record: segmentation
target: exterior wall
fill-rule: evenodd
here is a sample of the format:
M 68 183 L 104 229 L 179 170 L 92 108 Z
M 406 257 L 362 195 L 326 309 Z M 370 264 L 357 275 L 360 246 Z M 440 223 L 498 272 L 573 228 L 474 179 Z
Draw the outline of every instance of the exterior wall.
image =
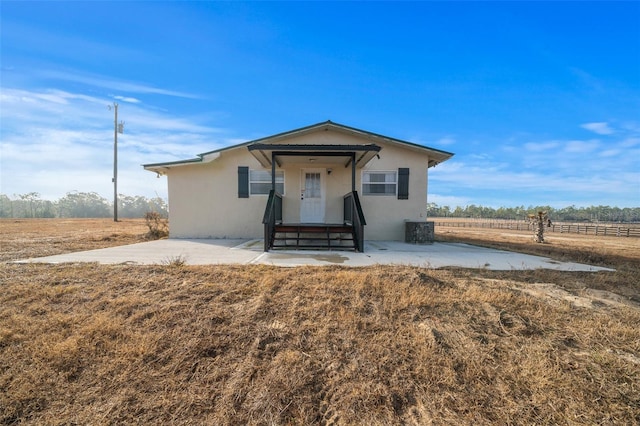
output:
M 404 149 L 394 144 L 379 144 L 383 147 L 380 153 L 380 159 L 375 158 L 368 163 L 363 170 L 357 170 L 357 188 L 367 224 L 364 231 L 365 240 L 396 240 L 403 241 L 405 236 L 405 220 L 417 221 L 426 220 L 427 198 L 427 172 L 428 156 L 408 149 Z M 400 201 L 397 196 L 375 195 L 363 195 L 362 186 L 362 171 L 396 171 L 404 167 L 409 168 L 409 199 Z
M 168 173 L 170 212 L 170 237 L 175 238 L 263 238 L 262 218 L 267 200 L 267 195 L 251 195 L 247 198 L 238 198 L 238 166 L 246 166 L 252 169 L 263 169 L 246 147 L 222 151 L 220 157 L 210 163 L 188 165 L 171 168 Z M 418 221 L 426 220 L 427 167 L 428 157 L 424 152 L 397 144 L 375 141 L 382 148 L 379 159 L 374 157 L 364 168 L 356 169 L 356 189 L 359 194 L 367 224 L 365 231 L 365 240 L 405 240 L 405 220 Z M 283 167 L 285 178 L 285 192 L 283 202 L 283 221 L 291 223 L 300 223 L 300 192 L 302 183 L 301 168 L 317 168 L 322 170 L 322 178 L 325 183 L 326 210 L 325 223 L 343 223 L 343 196 L 351 191 L 351 165 L 345 167 L 344 162 L 336 163 L 319 157 L 316 162 L 307 164 L 287 164 Z M 409 200 L 398 200 L 397 196 L 363 195 L 361 183 L 363 170 L 372 171 L 397 171 L 401 167 L 409 167 Z M 322 131 L 292 139 L 286 143 L 305 144 L 361 144 L 369 141 L 353 136 L 332 131 L 326 132 Z
M 262 168 L 246 149 L 242 150 L 232 150 L 223 152 L 220 158 L 206 164 L 197 164 L 172 168 L 168 173 L 170 238 L 262 238 L 263 230 L 262 219 L 268 196 L 252 196 L 248 198 L 238 198 L 238 183 L 237 166 L 247 166 L 253 169 Z

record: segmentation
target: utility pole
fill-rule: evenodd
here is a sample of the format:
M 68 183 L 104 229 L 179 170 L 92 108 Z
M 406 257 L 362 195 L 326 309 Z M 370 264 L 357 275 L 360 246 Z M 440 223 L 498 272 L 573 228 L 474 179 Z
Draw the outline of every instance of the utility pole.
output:
M 118 123 L 118 105 L 115 101 L 112 107 L 110 104 L 108 107 L 110 111 L 113 106 L 114 111 L 114 166 L 112 182 L 114 183 L 114 222 L 118 222 L 118 203 L 117 180 L 117 173 L 118 169 L 117 166 L 118 156 L 117 145 L 118 137 L 118 133 L 124 133 L 124 122 Z

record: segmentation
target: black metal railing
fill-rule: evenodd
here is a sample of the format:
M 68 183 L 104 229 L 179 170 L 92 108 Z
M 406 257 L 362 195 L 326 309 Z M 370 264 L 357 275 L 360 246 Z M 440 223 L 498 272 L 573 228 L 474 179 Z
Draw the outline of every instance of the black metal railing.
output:
M 273 240 L 275 232 L 275 225 L 282 222 L 282 196 L 274 190 L 270 190 L 270 191 L 262 222 L 264 226 L 264 251 L 269 251 L 273 244 Z
M 344 195 L 344 223 L 348 225 L 352 226 L 355 247 L 357 251 L 364 252 L 364 228 L 366 222 L 358 195 L 357 190 Z

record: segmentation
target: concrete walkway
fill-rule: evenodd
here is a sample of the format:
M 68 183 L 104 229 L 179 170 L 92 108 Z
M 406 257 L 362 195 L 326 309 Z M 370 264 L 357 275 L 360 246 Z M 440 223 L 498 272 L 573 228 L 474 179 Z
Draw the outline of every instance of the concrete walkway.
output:
M 372 241 L 365 243 L 365 253 L 338 251 L 279 251 L 263 252 L 263 240 L 209 239 L 165 239 L 155 241 L 102 249 L 22 260 L 17 263 L 31 263 L 97 262 L 103 264 L 167 264 L 177 261 L 183 261 L 187 264 L 194 265 L 225 264 L 262 264 L 289 267 L 305 265 L 326 265 L 365 266 L 381 264 L 408 265 L 429 268 L 452 266 L 471 268 L 484 268 L 494 270 L 518 270 L 542 268 L 569 271 L 602 271 L 611 269 L 569 262 L 559 262 L 548 258 L 457 243 L 437 243 L 426 245 L 417 245 L 398 242 L 389 242 Z

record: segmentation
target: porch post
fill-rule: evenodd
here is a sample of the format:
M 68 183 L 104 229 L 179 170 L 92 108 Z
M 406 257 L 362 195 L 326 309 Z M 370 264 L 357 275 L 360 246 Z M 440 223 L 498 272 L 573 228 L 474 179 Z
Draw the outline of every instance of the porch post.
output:
M 271 175 L 272 189 L 275 193 L 276 183 L 276 168 L 275 155 L 273 151 L 271 153 Z
M 351 155 L 352 175 L 352 192 L 356 192 L 356 161 L 355 163 L 356 156 L 355 152 L 352 152 Z

